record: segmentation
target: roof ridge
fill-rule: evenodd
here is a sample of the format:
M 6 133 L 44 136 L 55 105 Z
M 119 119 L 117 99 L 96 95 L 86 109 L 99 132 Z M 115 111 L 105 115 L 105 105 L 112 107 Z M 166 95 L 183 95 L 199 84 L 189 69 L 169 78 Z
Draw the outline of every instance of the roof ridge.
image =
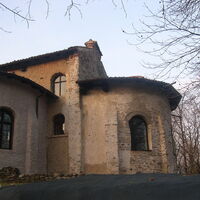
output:
M 12 61 L 7 63 L 1 64 L 0 65 L 0 71 L 6 71 L 18 69 L 36 65 L 49 62 L 51 61 L 55 61 L 61 59 L 69 57 L 69 56 L 77 53 L 81 50 L 79 49 L 88 49 L 87 47 L 81 46 L 74 46 L 66 49 L 56 51 L 43 54 L 29 57 L 17 60 Z

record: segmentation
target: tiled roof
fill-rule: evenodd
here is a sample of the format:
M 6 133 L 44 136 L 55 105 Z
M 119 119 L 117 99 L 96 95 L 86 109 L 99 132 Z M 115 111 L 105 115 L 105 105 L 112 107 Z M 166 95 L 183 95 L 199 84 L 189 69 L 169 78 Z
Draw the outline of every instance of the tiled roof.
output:
M 45 54 L 31 57 L 24 59 L 19 60 L 10 62 L 9 63 L 1 64 L 0 67 L 0 71 L 7 71 L 11 70 L 22 69 L 27 67 L 36 65 L 49 62 L 54 61 L 61 59 L 66 58 L 73 54 L 78 53 L 79 49 L 84 48 L 86 47 L 80 47 L 76 46 L 78 47 L 71 47 L 67 49 L 50 53 Z
M 31 80 L 24 77 L 20 76 L 17 75 L 12 73 L 0 72 L 0 79 L 4 79 L 15 80 L 20 82 L 24 84 L 26 84 L 39 91 L 44 94 L 48 96 L 48 97 L 55 98 L 55 99 L 59 97 L 57 96 L 53 93 L 40 85 Z
M 165 95 L 166 95 L 169 101 L 171 109 L 172 110 L 176 109 L 180 101 L 181 97 L 181 95 L 171 84 L 160 81 L 159 81 L 148 79 L 141 77 L 135 76 L 137 77 L 112 77 L 100 79 L 82 80 L 81 80 L 77 82 L 83 90 L 84 89 L 89 90 L 91 89 L 100 87 L 101 88 L 107 90 L 111 84 L 120 85 L 126 84 L 133 85 L 148 87 L 150 87 L 161 92 Z

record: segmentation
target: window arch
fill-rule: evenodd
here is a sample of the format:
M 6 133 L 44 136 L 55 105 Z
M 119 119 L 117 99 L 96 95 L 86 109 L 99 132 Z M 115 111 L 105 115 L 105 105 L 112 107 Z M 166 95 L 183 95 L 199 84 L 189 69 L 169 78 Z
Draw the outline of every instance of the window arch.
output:
M 131 150 L 140 151 L 144 151 L 149 149 L 148 144 L 147 126 L 145 121 L 142 116 L 134 116 L 129 120 L 129 124 L 131 135 Z
M 0 149 L 11 149 L 12 147 L 12 142 L 13 128 L 14 118 L 12 113 L 9 109 L 5 108 L 0 108 Z
M 51 82 L 51 85 L 53 93 L 58 96 L 63 96 L 65 94 L 66 88 L 66 77 L 65 75 L 61 73 L 56 73 L 58 74 L 53 75 Z
M 54 131 L 54 135 L 59 135 L 64 134 L 64 132 L 65 118 L 63 114 L 58 114 L 54 116 L 53 119 Z

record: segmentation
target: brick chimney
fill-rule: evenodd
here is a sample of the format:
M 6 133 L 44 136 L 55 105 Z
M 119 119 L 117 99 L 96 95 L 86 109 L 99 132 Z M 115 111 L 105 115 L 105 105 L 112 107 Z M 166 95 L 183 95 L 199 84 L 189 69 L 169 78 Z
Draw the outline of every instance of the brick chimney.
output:
M 93 48 L 97 50 L 100 54 L 101 57 L 102 55 L 102 54 L 98 45 L 97 41 L 95 41 L 91 39 L 89 41 L 85 42 L 85 46 L 88 48 L 92 48 L 91 49 Z

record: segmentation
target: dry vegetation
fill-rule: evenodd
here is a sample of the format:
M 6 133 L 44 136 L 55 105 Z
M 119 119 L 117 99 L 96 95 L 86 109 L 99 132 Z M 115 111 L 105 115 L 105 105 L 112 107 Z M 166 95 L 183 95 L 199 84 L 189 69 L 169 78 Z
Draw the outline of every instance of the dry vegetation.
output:
M 20 172 L 17 168 L 9 167 L 5 167 L 1 169 L 0 170 L 0 187 L 4 186 L 17 185 L 29 183 L 42 182 L 57 180 L 63 179 L 67 179 L 74 178 L 80 176 L 84 175 L 83 174 L 79 175 L 75 174 L 71 174 L 67 175 L 60 173 L 55 173 L 50 175 L 44 174 L 36 174 L 30 175 L 20 174 Z

